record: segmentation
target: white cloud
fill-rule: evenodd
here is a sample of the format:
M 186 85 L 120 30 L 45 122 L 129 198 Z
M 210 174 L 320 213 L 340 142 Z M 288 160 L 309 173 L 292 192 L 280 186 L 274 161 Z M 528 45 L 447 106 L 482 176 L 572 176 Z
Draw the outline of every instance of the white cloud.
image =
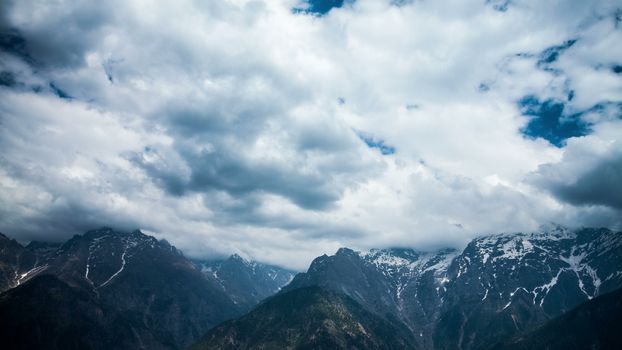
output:
M 315 256 L 345 246 L 361 248 L 397 245 L 426 247 L 462 244 L 466 239 L 485 232 L 533 229 L 548 220 L 575 225 L 620 225 L 615 207 L 570 202 L 551 191 L 555 181 L 568 185 L 606 160 L 620 157 L 612 152 L 592 152 L 588 158 L 577 155 L 601 144 L 619 143 L 622 138 L 617 122 L 622 94 L 620 77 L 607 67 L 621 62 L 620 31 L 614 17 L 615 2 L 511 1 L 506 12 L 495 11 L 491 4 L 458 1 L 409 3 L 399 7 L 380 0 L 360 0 L 320 17 L 291 13 L 298 1 L 227 1 L 209 2 L 182 1 L 171 3 L 136 1 L 85 6 L 77 2 L 39 3 L 20 0 L 1 7 L 8 26 L 1 30 L 25 40 L 3 51 L 1 68 L 18 83 L 0 87 L 0 171 L 0 230 L 24 238 L 66 237 L 101 224 L 146 228 L 194 255 L 238 253 L 302 269 Z M 565 101 L 567 111 L 581 112 L 603 101 L 615 103 L 582 118 L 595 124 L 591 136 L 570 139 L 566 148 L 557 148 L 542 139 L 525 139 L 519 131 L 528 122 L 517 107 L 517 100 L 529 94 Z M 572 39 L 578 40 L 545 69 L 536 65 L 543 51 Z M 394 155 L 383 155 L 358 139 L 361 131 L 396 148 Z M 56 97 L 50 83 L 70 96 L 70 100 Z

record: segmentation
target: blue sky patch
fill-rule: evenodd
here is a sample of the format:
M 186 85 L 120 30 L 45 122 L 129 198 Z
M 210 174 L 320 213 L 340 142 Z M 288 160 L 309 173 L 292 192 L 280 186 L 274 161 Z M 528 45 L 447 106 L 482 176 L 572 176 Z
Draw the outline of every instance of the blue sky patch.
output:
M 371 135 L 364 133 L 358 133 L 359 138 L 370 148 L 375 148 L 379 150 L 383 155 L 387 155 L 394 154 L 396 151 L 395 147 L 386 144 L 384 140 L 375 138 Z
M 511 2 L 511 0 L 487 0 L 485 4 L 492 4 L 493 9 L 496 11 L 502 12 L 506 12 L 508 9 Z
M 307 0 L 308 7 L 303 9 L 298 8 L 294 9 L 294 12 L 300 13 L 307 13 L 314 14 L 320 16 L 324 15 L 334 8 L 341 8 L 346 1 L 342 0 Z
M 560 45 L 552 46 L 544 50 L 540 53 L 537 65 L 538 68 L 549 71 L 556 71 L 552 68 L 549 65 L 557 61 L 560 55 L 565 51 L 574 45 L 577 41 L 577 39 L 572 39 L 566 41 Z
M 590 129 L 588 124 L 582 121 L 580 117 L 582 113 L 578 113 L 568 116 L 564 115 L 565 104 L 561 101 L 553 99 L 549 99 L 541 101 L 535 95 L 528 95 L 519 100 L 518 104 L 522 114 L 530 118 L 529 123 L 520 131 L 526 136 L 530 138 L 544 138 L 557 147 L 563 147 L 567 138 L 582 136 L 589 134 Z
M 63 90 L 57 86 L 53 83 L 49 83 L 49 86 L 55 95 L 62 99 L 72 99 L 72 96 L 71 96 Z

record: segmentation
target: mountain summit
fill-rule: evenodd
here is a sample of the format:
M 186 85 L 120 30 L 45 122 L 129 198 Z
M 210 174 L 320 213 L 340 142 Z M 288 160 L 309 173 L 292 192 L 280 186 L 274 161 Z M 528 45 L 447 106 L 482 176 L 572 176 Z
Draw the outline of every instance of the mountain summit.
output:
M 422 252 L 410 249 L 388 249 L 358 252 L 345 248 L 339 249 L 335 255 L 317 257 L 306 272 L 299 274 L 283 290 L 260 307 L 238 321 L 227 323 L 209 332 L 197 348 L 236 348 L 222 345 L 225 336 L 229 344 L 243 344 L 248 348 L 276 348 L 290 346 L 290 340 L 266 343 L 266 339 L 279 332 L 270 322 L 263 322 L 262 317 L 288 318 L 278 310 L 296 309 L 298 305 L 291 305 L 291 293 L 310 288 L 318 288 L 329 293 L 337 293 L 394 329 L 393 334 L 414 349 L 485 349 L 523 333 L 528 332 L 594 298 L 622 287 L 622 233 L 603 229 L 583 229 L 575 231 L 555 227 L 543 232 L 490 235 L 475 239 L 461 252 L 449 249 L 432 252 Z M 291 337 L 308 331 L 309 324 L 294 317 L 288 326 Z M 374 335 L 370 323 L 360 319 L 361 334 Z M 383 338 L 365 342 L 360 348 L 377 349 Z M 303 348 L 315 344 L 310 341 L 295 344 Z M 334 343 L 348 338 L 336 333 Z M 336 309 L 342 301 L 330 299 Z M 323 298 L 321 304 L 332 303 L 327 298 Z M 248 334 L 263 335 L 254 338 Z
M 190 260 L 166 241 L 160 241 L 137 230 L 129 233 L 106 228 L 102 228 L 77 235 L 58 247 L 37 243 L 23 247 L 16 242 L 2 237 L 0 243 L 4 245 L 1 269 L 6 292 L 0 295 L 0 338 L 16 340 L 15 348 L 102 349 L 106 348 L 127 349 L 143 348 L 154 349 L 180 349 L 189 345 L 210 328 L 225 320 L 239 316 L 270 293 L 258 287 L 246 292 L 240 289 L 235 295 L 227 293 L 220 280 L 209 278 Z M 243 267 L 238 267 L 236 272 L 247 276 Z M 227 284 L 234 285 L 234 274 L 231 274 Z M 241 277 L 242 284 L 255 285 Z M 276 291 L 280 285 L 267 288 Z M 258 288 L 264 293 L 253 293 Z

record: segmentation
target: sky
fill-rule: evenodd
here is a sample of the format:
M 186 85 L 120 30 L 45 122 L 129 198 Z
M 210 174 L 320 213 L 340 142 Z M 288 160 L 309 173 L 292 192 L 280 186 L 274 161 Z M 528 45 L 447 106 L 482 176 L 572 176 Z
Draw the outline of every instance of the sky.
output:
M 478 235 L 502 232 L 531 231 L 549 224 L 622 229 L 622 1 L 458 0 L 273 0 L 163 1 L 133 0 L 92 2 L 8 0 L 0 2 L 0 231 L 23 242 L 36 240 L 59 241 L 103 225 L 123 230 L 140 229 L 177 246 L 189 256 L 207 258 L 235 254 L 296 269 L 305 269 L 313 258 L 345 246 L 358 249 L 411 246 L 422 250 L 461 246 Z

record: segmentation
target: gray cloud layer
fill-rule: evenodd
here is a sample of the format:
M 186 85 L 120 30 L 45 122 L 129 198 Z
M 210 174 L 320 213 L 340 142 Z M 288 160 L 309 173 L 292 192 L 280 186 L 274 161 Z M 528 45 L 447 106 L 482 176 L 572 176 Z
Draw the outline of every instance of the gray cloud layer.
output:
M 195 255 L 238 253 L 300 269 L 315 256 L 345 246 L 363 249 L 373 247 L 458 245 L 478 234 L 496 231 L 530 230 L 552 220 L 567 225 L 621 226 L 620 163 L 622 80 L 613 68 L 622 64 L 622 34 L 616 1 L 503 1 L 466 4 L 462 1 L 422 2 L 379 0 L 357 0 L 320 17 L 291 11 L 303 5 L 297 0 L 262 1 L 236 0 L 203 2 L 187 0 L 172 3 L 117 1 L 86 5 L 82 2 L 5 1 L 0 4 L 0 217 L 0 231 L 24 239 L 62 239 L 103 224 L 129 230 L 139 226 Z M 560 123 L 571 117 L 590 127 L 588 136 L 566 137 L 557 147 L 535 133 L 526 137 L 521 133 L 529 121 L 517 103 L 527 96 L 563 104 L 564 114 L 554 117 Z
M 618 190 L 622 187 L 622 156 L 608 161 L 603 161 L 587 173 L 582 176 L 572 185 L 567 185 L 555 186 L 552 190 L 555 195 L 562 200 L 577 205 L 602 205 L 617 209 L 622 211 L 622 191 Z

